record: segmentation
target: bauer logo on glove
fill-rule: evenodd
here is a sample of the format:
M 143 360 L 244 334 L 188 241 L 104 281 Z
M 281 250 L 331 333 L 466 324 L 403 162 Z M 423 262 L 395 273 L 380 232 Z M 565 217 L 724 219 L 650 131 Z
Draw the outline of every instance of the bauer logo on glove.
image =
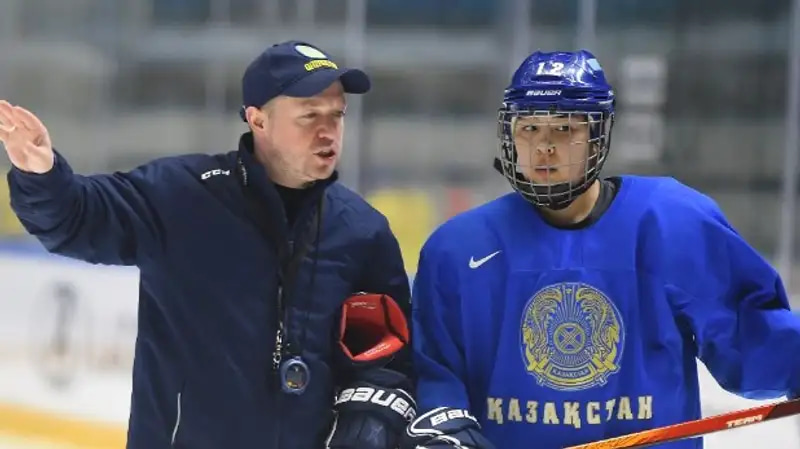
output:
M 383 407 L 396 413 L 406 421 L 411 422 L 416 416 L 415 403 L 409 394 L 403 390 L 397 390 L 393 392 L 389 392 L 385 389 L 366 386 L 360 386 L 344 389 L 336 400 L 335 406 L 340 406 L 345 403 L 350 402 L 355 403 L 374 404 Z

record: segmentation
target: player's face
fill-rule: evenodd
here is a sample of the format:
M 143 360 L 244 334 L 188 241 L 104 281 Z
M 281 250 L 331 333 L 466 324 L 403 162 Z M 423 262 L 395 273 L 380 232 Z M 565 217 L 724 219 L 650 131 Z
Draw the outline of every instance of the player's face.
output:
M 264 109 L 269 118 L 264 131 L 264 155 L 272 167 L 272 171 L 279 174 L 278 178 L 291 187 L 298 187 L 309 182 L 329 178 L 333 172 L 341 154 L 344 129 L 344 119 L 346 104 L 342 85 L 337 81 L 315 97 L 301 98 L 282 96 L 277 98 Z
M 590 135 L 586 117 L 581 115 L 543 115 L 516 117 L 513 123 L 513 135 L 518 158 L 518 170 L 527 178 L 535 184 L 556 184 L 580 179 L 585 173 L 590 146 L 589 141 Z

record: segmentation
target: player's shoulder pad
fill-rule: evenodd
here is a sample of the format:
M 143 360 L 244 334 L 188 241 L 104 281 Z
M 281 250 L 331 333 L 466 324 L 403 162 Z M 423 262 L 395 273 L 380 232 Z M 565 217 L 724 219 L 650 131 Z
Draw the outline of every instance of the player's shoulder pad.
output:
M 714 199 L 698 190 L 687 185 L 672 177 L 658 177 L 653 179 L 658 184 L 655 193 L 655 201 L 650 202 L 651 207 L 672 215 L 678 219 L 688 219 L 704 221 L 717 221 L 724 218 L 720 207 Z
M 718 204 L 709 196 L 675 179 L 669 178 L 657 178 L 658 187 L 648 205 L 649 209 L 641 226 L 642 240 L 659 247 L 658 253 L 671 254 L 676 258 L 686 260 L 685 248 L 692 248 L 692 260 L 701 261 L 713 254 L 715 259 L 720 260 L 724 259 L 719 252 L 726 248 L 729 242 L 740 239 L 736 231 L 728 221 Z

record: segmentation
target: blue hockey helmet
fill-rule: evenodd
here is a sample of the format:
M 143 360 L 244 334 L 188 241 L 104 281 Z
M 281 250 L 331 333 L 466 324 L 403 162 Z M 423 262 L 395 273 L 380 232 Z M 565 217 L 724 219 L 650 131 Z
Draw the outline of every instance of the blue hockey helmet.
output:
M 494 165 L 506 178 L 514 189 L 533 205 L 554 209 L 564 209 L 589 188 L 597 178 L 609 152 L 611 131 L 614 120 L 615 96 L 598 61 L 589 51 L 582 50 L 575 52 L 536 52 L 527 57 L 514 73 L 510 84 L 504 91 L 503 103 L 498 112 L 498 154 Z M 532 128 L 537 134 L 526 140 L 516 138 L 520 124 L 525 124 L 525 132 Z M 556 146 L 552 141 L 557 138 L 571 145 L 570 150 L 556 155 Z M 550 126 L 565 134 L 556 137 L 556 131 L 550 132 Z M 532 148 L 517 148 L 529 143 Z

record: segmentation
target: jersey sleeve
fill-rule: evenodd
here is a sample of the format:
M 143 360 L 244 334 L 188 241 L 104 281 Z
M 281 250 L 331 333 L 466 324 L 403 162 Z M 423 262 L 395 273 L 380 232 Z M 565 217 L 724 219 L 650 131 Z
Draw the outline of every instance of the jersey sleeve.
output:
M 129 172 L 88 176 L 74 174 L 68 162 L 57 152 L 54 168 L 45 174 L 25 173 L 13 167 L 7 176 L 11 195 L 11 207 L 28 233 L 37 238 L 49 252 L 92 263 L 115 265 L 135 265 L 141 255 L 140 248 L 153 243 L 156 239 L 158 226 L 154 207 L 143 192 L 152 185 L 157 167 L 152 163 Z
M 466 366 L 463 353 L 462 330 L 460 319 L 459 289 L 453 264 L 448 261 L 447 253 L 434 237 L 423 246 L 412 292 L 412 341 L 417 389 L 418 410 L 420 414 L 437 407 L 470 408 L 465 381 Z
M 800 318 L 790 310 L 786 292 L 778 273 L 758 252 L 747 243 L 728 222 L 716 204 L 706 196 L 691 208 L 682 210 L 675 230 L 665 244 L 672 245 L 672 281 L 667 285 L 667 289 L 680 318 L 689 324 L 694 335 L 698 355 L 720 385 L 728 391 L 751 399 L 764 399 L 797 394 L 800 390 L 800 335 Z

